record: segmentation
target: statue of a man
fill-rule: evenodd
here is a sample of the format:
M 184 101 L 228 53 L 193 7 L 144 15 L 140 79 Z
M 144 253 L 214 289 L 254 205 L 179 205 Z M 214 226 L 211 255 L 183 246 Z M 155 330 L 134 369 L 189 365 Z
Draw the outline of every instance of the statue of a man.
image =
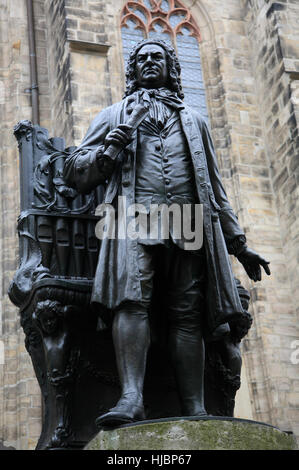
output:
M 117 405 L 97 419 L 97 425 L 117 425 L 144 419 L 143 390 L 147 354 L 150 343 L 149 313 L 153 294 L 154 276 L 158 274 L 162 280 L 163 304 L 169 327 L 169 348 L 175 374 L 183 416 L 201 416 L 206 414 L 203 395 L 204 353 L 203 324 L 209 331 L 208 335 L 216 335 L 229 328 L 230 323 L 236 321 L 243 311 L 229 261 L 229 254 L 235 255 L 243 265 L 250 278 L 255 281 L 261 280 L 261 265 L 269 275 L 268 262 L 247 247 L 245 236 L 229 203 L 219 175 L 215 153 L 207 124 L 198 112 L 184 104 L 180 76 L 180 67 L 174 49 L 161 40 L 144 40 L 136 46 L 130 55 L 126 74 L 127 87 L 124 99 L 99 113 L 92 123 L 83 142 L 66 162 L 65 179 L 81 193 L 87 193 L 100 184 L 106 184 L 105 203 L 115 205 L 119 196 L 125 199 L 126 208 L 135 203 L 142 204 L 148 212 L 153 204 L 203 206 L 203 247 L 195 250 L 185 249 L 184 240 L 176 239 L 170 227 L 168 237 L 159 236 L 139 239 L 135 237 L 107 237 L 102 240 L 91 302 L 97 303 L 105 321 L 104 312 L 110 312 L 113 317 L 113 338 L 122 393 Z M 133 133 L 128 121 L 139 103 L 147 103 L 147 112 Z M 109 157 L 105 150 L 112 145 L 122 149 L 115 159 Z

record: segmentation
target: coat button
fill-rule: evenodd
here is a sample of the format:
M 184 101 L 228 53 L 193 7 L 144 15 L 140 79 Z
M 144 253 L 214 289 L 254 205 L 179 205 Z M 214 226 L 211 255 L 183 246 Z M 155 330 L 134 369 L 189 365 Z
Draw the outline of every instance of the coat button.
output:
M 157 151 L 161 151 L 161 145 L 159 144 L 158 143 L 155 147 L 155 148 Z
M 167 193 L 167 198 L 171 198 L 172 196 L 172 194 L 171 193 Z
M 163 160 L 163 162 L 167 163 L 169 160 L 167 157 L 164 157 Z
M 168 179 L 166 179 L 165 182 L 166 185 L 169 185 L 170 184 L 170 180 Z
M 123 164 L 123 170 L 127 172 L 128 171 L 130 171 L 130 167 L 131 168 L 129 164 L 125 164 L 124 166 Z
M 123 187 L 127 187 L 130 186 L 130 181 L 125 180 L 125 181 L 122 182 Z

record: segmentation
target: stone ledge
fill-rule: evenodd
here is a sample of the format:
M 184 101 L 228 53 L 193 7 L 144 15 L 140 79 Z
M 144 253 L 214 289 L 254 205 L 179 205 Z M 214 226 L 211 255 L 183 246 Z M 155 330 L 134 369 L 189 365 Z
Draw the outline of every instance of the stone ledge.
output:
M 112 430 L 103 430 L 86 446 L 85 450 L 297 450 L 297 445 L 293 435 L 267 424 L 258 422 L 240 419 L 221 417 L 193 418 L 173 418 L 145 421 L 135 424 L 126 425 Z
M 72 39 L 68 39 L 68 40 L 70 46 L 70 50 L 73 52 L 82 52 L 80 53 L 94 52 L 102 54 L 107 55 L 108 51 L 111 46 L 108 44 L 102 44 L 93 42 L 83 41 Z

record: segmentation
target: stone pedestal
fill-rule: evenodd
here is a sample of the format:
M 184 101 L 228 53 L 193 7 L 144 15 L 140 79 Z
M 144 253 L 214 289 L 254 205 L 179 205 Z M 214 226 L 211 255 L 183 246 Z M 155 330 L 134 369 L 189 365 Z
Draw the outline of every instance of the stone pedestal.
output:
M 85 450 L 296 450 L 297 446 L 294 436 L 267 424 L 246 420 L 222 417 L 192 418 L 174 418 L 146 421 L 135 424 L 126 425 L 112 430 L 103 430 L 86 446 Z

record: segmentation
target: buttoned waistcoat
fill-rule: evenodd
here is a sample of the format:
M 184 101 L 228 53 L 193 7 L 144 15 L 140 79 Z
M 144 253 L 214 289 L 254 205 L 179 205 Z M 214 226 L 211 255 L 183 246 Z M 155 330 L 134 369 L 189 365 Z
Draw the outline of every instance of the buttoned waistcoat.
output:
M 136 171 L 135 200 L 137 204 L 142 204 L 141 209 L 149 215 L 155 204 L 161 207 L 171 206 L 175 204 L 179 218 L 183 219 L 182 205 L 187 204 L 191 205 L 190 216 L 194 218 L 194 203 L 199 202 L 196 193 L 192 163 L 186 139 L 181 127 L 179 113 L 175 110 L 169 110 L 169 117 L 164 124 L 156 122 L 148 116 L 138 128 L 138 137 L 136 159 Z M 177 219 L 176 224 L 180 226 L 180 234 L 176 240 L 173 231 L 173 225 L 171 221 L 162 233 L 161 225 L 156 218 L 157 226 L 157 238 L 150 235 L 150 216 L 147 216 L 147 238 L 141 238 L 141 244 L 152 245 L 160 243 L 168 246 L 170 237 L 180 248 L 185 249 L 185 239 L 181 223 Z M 187 222 L 190 229 L 191 219 Z M 161 106 L 165 106 L 162 102 Z

